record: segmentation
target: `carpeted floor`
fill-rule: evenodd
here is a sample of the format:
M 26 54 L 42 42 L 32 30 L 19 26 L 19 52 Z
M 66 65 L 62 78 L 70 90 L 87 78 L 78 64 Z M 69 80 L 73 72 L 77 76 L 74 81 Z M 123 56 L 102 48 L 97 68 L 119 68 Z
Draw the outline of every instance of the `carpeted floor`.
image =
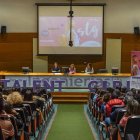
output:
M 94 140 L 92 133 L 85 116 L 83 106 L 83 105 L 64 104 L 59 104 L 61 105 L 58 105 L 58 110 L 55 118 L 51 128 L 47 137 L 47 140 Z

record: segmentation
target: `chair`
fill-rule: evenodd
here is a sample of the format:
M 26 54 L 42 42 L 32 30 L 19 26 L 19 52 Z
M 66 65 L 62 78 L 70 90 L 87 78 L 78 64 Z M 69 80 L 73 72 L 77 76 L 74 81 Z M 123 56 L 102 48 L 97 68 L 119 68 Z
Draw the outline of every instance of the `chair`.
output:
M 104 127 L 105 128 L 104 133 L 106 134 L 106 138 L 110 138 L 108 139 L 112 140 L 114 136 L 113 135 L 112 130 L 115 128 L 117 128 L 117 123 L 118 125 L 120 121 L 126 111 L 127 110 L 123 108 L 126 106 L 122 105 L 114 105 L 112 108 L 112 112 L 116 114 L 113 114 L 116 116 L 115 120 L 112 122 L 111 122 L 110 126 L 105 125 L 107 124 L 101 123 L 101 124 L 103 128 L 102 127 L 102 131 Z M 101 130 L 100 134 L 103 135 L 102 133 L 103 133 Z M 116 111 L 115 112 L 116 109 L 120 109 Z
M 15 117 L 13 115 L 9 115 L 11 121 L 13 125 L 15 133 L 15 139 L 18 140 L 24 140 L 24 129 L 23 128 L 19 130 L 17 126 L 17 123 Z
M 27 114 L 26 110 L 27 111 L 25 107 L 20 107 L 22 108 L 14 108 L 20 115 L 24 124 L 24 130 L 26 133 L 25 132 L 24 137 L 26 137 L 26 139 L 30 137 L 29 136 L 31 135 L 31 128 L 32 130 L 31 123 L 31 119 L 30 121 L 29 116 L 25 115 Z M 29 114 L 28 113 L 28 115 L 29 115 Z
M 125 108 L 125 106 L 123 105 L 114 105 L 112 108 L 110 117 L 113 124 L 114 122 L 116 125 L 116 121 L 117 115 L 120 109 L 121 110 Z M 118 124 L 118 123 L 117 122 L 117 124 Z
M 112 123 L 109 128 L 110 138 L 110 140 L 112 140 L 116 139 L 117 140 L 118 138 L 117 134 L 118 132 L 117 126 L 119 123 L 121 119 L 124 115 L 127 110 L 123 108 L 122 108 L 118 110 L 117 109 L 116 116 L 117 116 L 115 122 Z M 115 130 L 116 128 L 116 133 L 112 132 L 113 128 Z
M 127 110 L 123 108 L 119 110 L 117 114 L 116 123 L 117 124 L 119 124 L 120 121 L 122 117 L 123 117 Z
M 132 134 L 127 134 L 127 140 L 135 140 L 134 135 Z
M 127 140 L 127 134 L 133 134 L 134 138 L 137 139 L 139 135 L 140 129 L 140 116 L 133 116 L 129 118 L 126 125 L 124 132 L 118 124 L 118 128 L 119 130 L 118 133 L 118 140 Z
M 37 111 L 36 110 L 37 106 L 35 102 L 31 101 L 24 101 L 24 104 L 29 104 L 31 108 L 32 115 L 31 124 L 31 132 L 32 130 L 34 137 L 35 135 L 35 134 L 37 127 Z
M 126 106 L 124 105 L 114 105 L 112 108 L 111 112 L 112 112 L 119 108 L 124 108 Z

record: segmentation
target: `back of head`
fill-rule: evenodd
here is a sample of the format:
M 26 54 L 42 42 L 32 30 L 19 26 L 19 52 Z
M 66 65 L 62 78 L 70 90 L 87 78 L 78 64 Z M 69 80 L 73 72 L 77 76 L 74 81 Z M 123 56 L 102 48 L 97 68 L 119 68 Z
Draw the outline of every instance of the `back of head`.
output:
M 100 97 L 103 97 L 106 93 L 106 91 L 105 90 L 101 90 L 99 94 Z
M 126 87 L 122 87 L 121 90 L 122 93 L 126 93 L 127 92 L 127 88 Z
M 130 100 L 127 105 L 127 113 L 130 115 L 140 115 L 139 113 L 139 109 L 140 105 L 139 105 L 138 101 L 137 101 L 133 99 L 134 100 Z
M 126 104 L 132 100 L 134 99 L 133 96 L 126 95 L 124 98 L 124 103 Z
M 137 90 L 134 88 L 131 89 L 131 90 L 134 96 L 136 94 Z
M 25 93 L 24 94 L 24 101 L 32 101 L 33 99 L 33 95 L 32 91 L 28 89 L 28 91 L 27 89 Z
M 126 94 L 126 96 L 133 96 L 133 92 L 132 91 L 128 91 Z
M 120 90 L 116 89 L 115 89 L 112 94 L 111 97 L 112 99 L 116 99 L 116 98 L 120 97 L 121 93 Z
M 109 87 L 107 89 L 108 92 L 113 93 L 114 89 L 115 88 Z
M 20 92 L 20 88 L 12 88 L 13 93 L 15 91 Z
M 4 101 L 1 94 L 0 95 L 0 114 L 4 109 Z
M 121 91 L 121 87 L 119 86 L 115 88 L 118 90 Z
M 4 106 L 6 113 L 11 114 L 13 107 L 9 102 L 5 102 Z
M 20 93 L 16 91 L 13 92 L 12 92 L 7 96 L 7 100 L 10 104 L 14 105 L 17 104 L 21 104 L 23 101 L 23 99 Z
M 103 100 L 106 104 L 110 99 L 110 93 L 106 93 L 103 98 Z

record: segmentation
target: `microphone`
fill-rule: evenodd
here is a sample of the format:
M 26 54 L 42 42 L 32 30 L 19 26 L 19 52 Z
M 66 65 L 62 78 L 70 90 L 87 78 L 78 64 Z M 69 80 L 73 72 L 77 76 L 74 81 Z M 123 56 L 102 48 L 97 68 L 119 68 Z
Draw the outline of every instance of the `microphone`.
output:
M 69 46 L 73 47 L 71 46 L 73 46 L 73 41 L 69 41 Z
M 69 16 L 67 17 L 73 17 L 74 11 L 70 10 L 69 12 Z

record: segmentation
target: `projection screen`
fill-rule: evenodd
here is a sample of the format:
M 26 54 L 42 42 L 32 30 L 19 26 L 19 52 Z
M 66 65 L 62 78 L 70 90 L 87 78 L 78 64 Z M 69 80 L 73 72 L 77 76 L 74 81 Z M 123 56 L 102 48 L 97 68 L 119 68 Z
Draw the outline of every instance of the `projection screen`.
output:
M 62 54 L 98 54 L 98 55 L 102 54 L 103 46 L 103 36 L 104 6 L 102 5 L 81 5 L 76 4 L 72 6 L 72 10 L 74 13 L 72 18 L 71 31 L 70 28 L 70 18 L 69 16 L 70 6 L 65 4 L 66 5 L 60 4 L 56 5 L 39 5 L 38 3 L 38 54 L 41 55 Z M 70 31 L 72 36 L 73 46 L 71 47 L 69 46 L 70 36 Z

